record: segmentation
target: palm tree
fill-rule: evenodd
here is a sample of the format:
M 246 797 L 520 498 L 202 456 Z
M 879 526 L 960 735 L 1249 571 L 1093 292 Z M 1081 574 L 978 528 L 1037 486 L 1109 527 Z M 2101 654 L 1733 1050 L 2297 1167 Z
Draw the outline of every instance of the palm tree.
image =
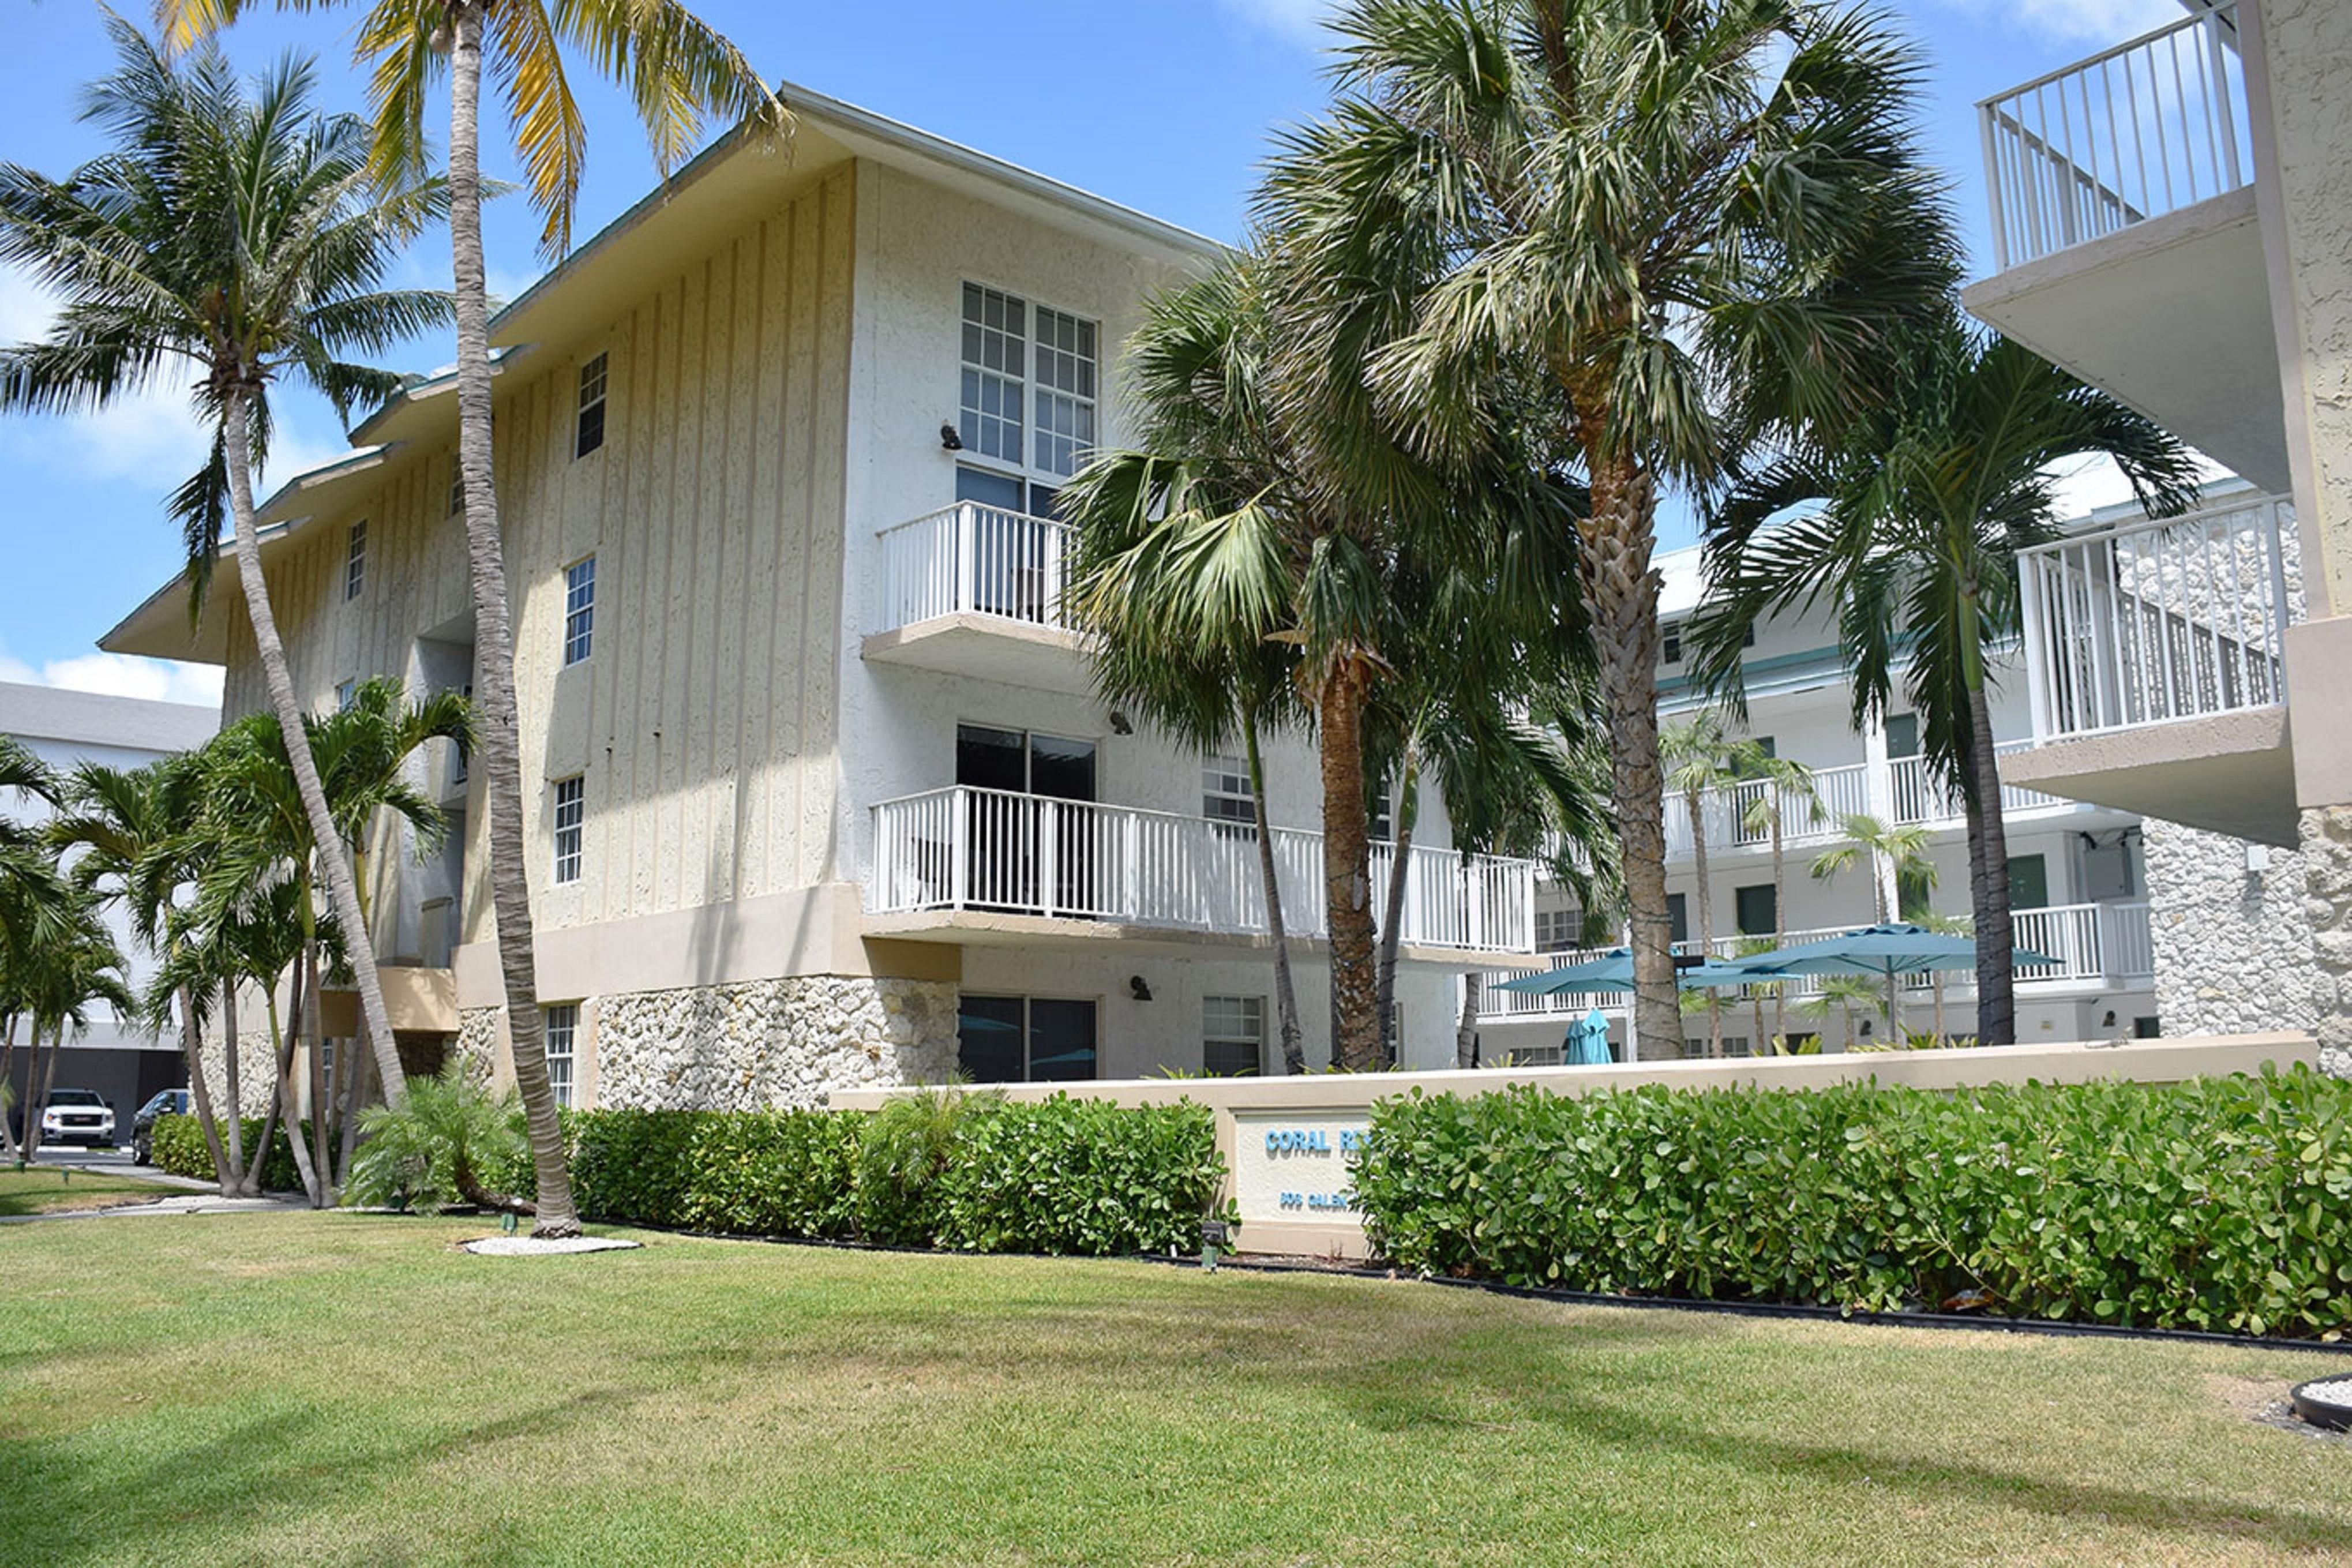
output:
M 1800 810 L 1805 826 L 1816 825 L 1822 818 L 1821 795 L 1811 770 L 1795 760 L 1780 757 L 1751 742 L 1742 760 L 1743 776 L 1763 785 L 1747 797 L 1741 810 L 1741 825 L 1744 832 L 1769 838 L 1774 902 L 1773 949 L 1785 944 L 1786 908 L 1786 837 L 1791 808 Z M 1769 987 L 1775 1002 L 1773 1034 L 1781 1033 L 1785 1021 L 1785 999 L 1780 985 Z
M 1843 1030 L 1842 1044 L 1848 1050 L 1856 1049 L 1860 1037 L 1856 1031 L 1855 1014 L 1857 1008 L 1874 1012 L 1888 1005 L 1864 976 L 1852 974 L 1824 976 L 1820 991 L 1798 1004 L 1798 1012 L 1816 1020 L 1825 1021 L 1833 1008 L 1840 1016 Z M 1895 1026 L 1889 1023 L 1890 1036 Z
M 204 836 L 194 831 L 198 792 L 175 786 L 175 775 L 190 771 L 187 759 L 174 756 L 132 770 L 84 762 L 66 781 L 60 814 L 47 826 L 47 837 L 70 856 L 74 886 L 120 908 L 133 936 L 163 967 L 175 971 L 175 981 L 147 999 L 148 1016 L 178 1018 L 194 1106 L 225 1197 L 242 1188 L 244 1176 L 241 1140 L 234 1120 L 225 1141 L 204 1067 L 198 983 L 189 965 L 172 962 L 187 948 L 192 922 L 177 900 L 199 874 L 207 847 Z
M 1498 401 L 1531 404 L 1591 493 L 1577 576 L 1600 663 L 1637 973 L 1636 1030 L 1645 1056 L 1680 1052 L 1664 874 L 1656 694 L 1659 576 L 1651 564 L 1659 487 L 1710 488 L 1739 453 L 1769 433 L 1843 418 L 1870 399 L 1888 333 L 1922 300 L 1938 296 L 1957 272 L 1937 177 L 1917 159 L 1909 119 L 1919 70 L 1912 54 L 1867 15 L 1810 0 L 1696 0 L 1671 5 L 1567 0 L 1353 0 L 1337 12 L 1339 101 L 1328 124 L 1296 135 L 1284 208 L 1320 255 L 1311 274 L 1386 286 L 1402 264 L 1438 271 L 1436 285 L 1413 297 L 1412 330 L 1371 357 L 1375 391 L 1425 450 L 1481 439 Z
M 1699 956 L 1708 959 L 1714 955 L 1711 879 L 1705 809 L 1706 798 L 1743 776 L 1742 766 L 1748 752 L 1761 752 L 1750 743 L 1735 741 L 1727 731 L 1719 713 L 1704 710 L 1660 731 L 1659 746 L 1667 787 L 1683 801 L 1690 826 L 1696 880 Z M 1721 1056 L 1720 1010 L 1710 1012 L 1710 1056 Z M 1686 1016 L 1691 1008 L 1685 996 L 1682 1009 Z
M 378 185 L 366 171 L 366 129 L 355 119 L 316 112 L 311 66 L 289 56 L 247 93 L 216 49 L 205 48 L 177 68 L 130 24 L 110 18 L 119 68 L 90 89 L 83 116 L 109 129 L 116 147 L 60 183 L 13 164 L 0 169 L 0 259 L 26 268 L 65 301 L 47 340 L 0 351 L 0 412 L 72 413 L 94 409 L 194 368 L 195 405 L 215 432 L 210 462 L 174 496 L 198 608 L 209 579 L 225 502 L 232 519 L 239 578 L 273 711 L 289 747 L 301 803 L 327 852 L 323 867 L 331 901 L 349 932 L 362 1008 L 380 1046 L 388 1096 L 404 1096 L 373 952 L 359 921 L 356 885 L 334 837 L 263 573 L 251 473 L 268 449 L 270 386 L 289 376 L 321 391 L 347 420 L 355 402 L 389 396 L 399 378 L 340 358 L 348 352 L 378 353 L 448 317 L 446 296 L 380 287 L 395 255 L 443 205 L 436 184 Z
M 1774 610 L 1821 604 L 1834 607 L 1857 727 L 1885 712 L 1898 678 L 1921 721 L 1921 749 L 1929 765 L 1962 800 L 1969 843 L 1971 902 L 1977 941 L 1978 1037 L 1986 1045 L 2014 1040 L 2013 931 L 1987 655 L 2021 635 L 2018 554 L 2056 537 L 2054 464 L 2089 454 L 2114 458 L 2152 514 L 2182 510 L 2195 496 L 2192 457 L 2161 426 L 2008 340 L 1971 329 L 1952 304 L 1909 337 L 1895 358 L 1903 373 L 1887 402 L 1834 438 L 1804 442 L 1743 479 L 1712 518 L 1708 550 L 1709 601 L 1692 626 L 1706 673 L 1719 687 L 1737 689 L 1737 647 L 1746 628 Z
M 564 71 L 567 45 L 631 98 L 665 177 L 700 138 L 708 112 L 782 130 L 790 117 L 739 49 L 674 0 L 349 0 L 361 12 L 354 56 L 370 69 L 373 163 L 387 176 L 417 174 L 427 162 L 425 102 L 443 68 L 450 73 L 448 192 L 456 297 L 458 460 L 476 623 L 476 655 L 492 893 L 515 1076 L 530 1128 L 538 1196 L 534 1235 L 560 1238 L 579 1231 L 544 1047 L 543 1019 L 537 1000 L 509 599 L 493 469 L 493 398 L 485 252 L 481 235 L 480 96 L 485 63 L 503 89 L 531 205 L 542 216 L 541 251 L 554 257 L 568 250 L 587 133 Z M 191 43 L 232 22 L 257 0 L 158 0 L 169 38 Z M 321 10 L 335 0 L 269 0 L 278 9 Z
M 38 1152 L 42 1114 L 53 1089 L 58 1061 L 68 1035 L 87 1030 L 93 1004 L 104 1003 L 123 1018 L 138 1017 L 139 1003 L 123 978 L 124 960 L 88 896 L 77 896 L 65 915 L 65 932 L 11 962 L 11 973 L 0 976 L 0 994 L 10 996 L 27 1025 L 31 1052 L 22 1139 L 17 1151 L 19 1161 L 30 1161 Z M 50 1046 L 44 1064 L 40 1043 L 46 1030 Z
M 1927 894 L 1937 885 L 1938 871 L 1928 851 L 1930 833 L 1921 825 L 1889 825 L 1868 814 L 1850 814 L 1843 819 L 1845 839 L 1817 856 L 1811 868 L 1813 877 L 1826 880 L 1863 861 L 1870 866 L 1876 923 L 1886 924 L 1924 910 Z M 1885 978 L 1885 1010 L 1890 1030 L 1899 1029 L 1898 979 L 1891 973 Z

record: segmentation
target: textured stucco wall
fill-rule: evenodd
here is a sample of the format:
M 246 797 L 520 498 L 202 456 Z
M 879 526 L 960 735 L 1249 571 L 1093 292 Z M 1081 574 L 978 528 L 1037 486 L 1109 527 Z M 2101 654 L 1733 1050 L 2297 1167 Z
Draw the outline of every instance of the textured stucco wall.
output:
M 2157 973 L 2158 1010 L 2166 1037 L 2312 1027 L 2315 1014 L 2311 922 L 2305 898 L 2305 866 L 2298 855 L 2270 849 L 2266 869 L 2250 868 L 2246 841 L 2150 818 L 2144 823 L 2144 845 Z
M 2302 820 L 2302 858 L 2305 863 L 2307 921 L 2311 930 L 2313 991 L 2323 1066 L 2343 1076 L 2352 1076 L 2352 806 L 2336 806 L 2305 811 Z

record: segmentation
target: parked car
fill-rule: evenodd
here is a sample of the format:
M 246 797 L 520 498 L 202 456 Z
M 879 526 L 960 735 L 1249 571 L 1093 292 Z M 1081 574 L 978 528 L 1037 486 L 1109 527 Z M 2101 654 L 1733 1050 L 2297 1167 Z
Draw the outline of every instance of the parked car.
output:
M 41 1136 L 45 1142 L 80 1142 L 91 1145 L 112 1145 L 116 1133 L 116 1113 L 110 1103 L 94 1090 L 76 1088 L 53 1089 L 41 1115 Z
M 191 1113 L 191 1094 L 187 1089 L 167 1089 L 155 1094 L 135 1112 L 131 1124 L 130 1142 L 133 1163 L 152 1164 L 152 1130 L 157 1118 L 165 1115 L 185 1115 Z

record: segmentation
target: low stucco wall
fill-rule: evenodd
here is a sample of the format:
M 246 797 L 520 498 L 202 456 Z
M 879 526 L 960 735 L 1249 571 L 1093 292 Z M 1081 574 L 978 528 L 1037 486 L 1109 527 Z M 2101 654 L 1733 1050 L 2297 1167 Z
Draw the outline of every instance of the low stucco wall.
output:
M 1249 1079 L 1106 1080 L 1093 1083 L 1003 1086 L 1007 1097 L 1032 1101 L 1062 1092 L 1130 1105 L 1191 1100 L 1213 1107 L 1241 1225 L 1235 1247 L 1244 1252 L 1361 1258 L 1366 1250 L 1361 1224 L 1349 1201 L 1347 1158 L 1378 1100 L 1406 1093 L 1470 1095 L 1519 1084 L 1572 1096 L 1645 1085 L 1801 1089 L 1865 1081 L 1939 1090 L 2030 1080 L 2060 1084 L 2116 1079 L 2152 1083 L 2261 1070 L 2264 1064 L 2319 1066 L 2315 1038 L 2297 1031 L 2184 1038 L 1718 1060 L 1655 1061 L 1612 1067 L 1457 1070 Z M 854 1089 L 832 1095 L 835 1109 L 874 1109 L 886 1101 L 892 1090 Z

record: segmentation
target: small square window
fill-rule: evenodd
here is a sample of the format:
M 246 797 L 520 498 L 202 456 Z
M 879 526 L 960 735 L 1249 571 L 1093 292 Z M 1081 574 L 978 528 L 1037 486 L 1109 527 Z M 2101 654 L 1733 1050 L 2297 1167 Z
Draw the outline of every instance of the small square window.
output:
M 1679 625 L 1671 625 L 1661 628 L 1661 661 L 1666 664 L 1679 664 L 1682 658 L 1681 628 Z
M 344 600 L 348 602 L 359 596 L 364 584 L 367 542 L 367 522 L 363 520 L 351 525 L 348 534 L 344 585 Z
M 453 459 L 446 501 L 446 516 L 453 517 L 462 516 L 465 508 L 464 481 L 462 469 L 458 462 Z
M 600 353 L 582 366 L 579 375 L 578 399 L 575 437 L 575 458 L 583 458 L 599 449 L 604 440 L 607 378 L 607 355 Z
M 544 1010 L 544 1053 L 550 1084 L 558 1106 L 569 1108 L 572 1103 L 576 1038 L 579 1009 L 576 1004 L 547 1006 Z
M 1233 827 L 1255 829 L 1255 807 L 1245 763 L 1235 760 L 1213 758 L 1204 761 L 1202 769 L 1203 816 L 1213 822 Z
M 583 875 L 584 814 L 584 778 L 578 775 L 556 781 L 553 785 L 554 809 L 554 840 L 553 881 L 560 885 L 578 882 Z
M 336 703 L 338 712 L 350 710 L 355 703 L 357 683 L 356 679 L 347 679 L 338 684 L 336 690 Z
M 1263 1070 L 1263 1054 L 1265 1034 L 1264 996 L 1209 996 L 1203 998 L 1203 1070 L 1218 1076 L 1256 1076 Z
M 566 668 L 584 661 L 592 653 L 595 588 L 595 559 L 592 554 L 565 569 L 566 595 L 562 663 Z

